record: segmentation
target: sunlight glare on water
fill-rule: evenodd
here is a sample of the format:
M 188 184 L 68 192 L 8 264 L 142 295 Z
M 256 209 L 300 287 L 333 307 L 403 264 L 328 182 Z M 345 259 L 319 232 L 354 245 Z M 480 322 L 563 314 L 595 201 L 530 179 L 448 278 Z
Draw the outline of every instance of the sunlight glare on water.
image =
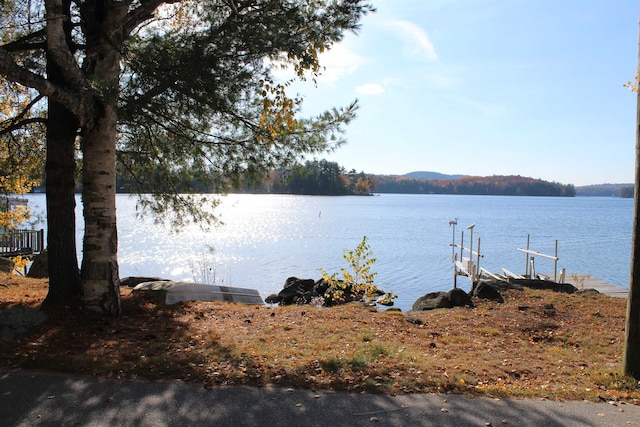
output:
M 347 265 L 342 257 L 343 249 L 354 249 L 365 235 L 377 261 L 373 266 L 378 286 L 399 296 L 396 305 L 406 311 L 418 297 L 432 291 L 449 289 L 453 286 L 451 219 L 458 218 L 455 239 L 458 244 L 463 230 L 467 247 L 470 236 L 466 227 L 474 222 L 474 248 L 481 238 L 481 266 L 500 274 L 502 266 L 518 273 L 524 273 L 526 256 L 515 248 L 524 248 L 529 234 L 531 248 L 552 255 L 559 240 L 559 268 L 566 268 L 568 273 L 583 273 L 625 287 L 628 282 L 633 205 L 630 199 L 608 198 L 555 198 L 476 196 L 414 195 L 389 194 L 370 197 L 345 196 L 341 197 L 278 195 L 234 195 L 225 196 L 216 211 L 223 224 L 206 232 L 193 224 L 176 233 L 168 227 L 155 224 L 151 218 L 136 218 L 135 199 L 125 195 L 117 195 L 120 276 L 156 276 L 176 280 L 211 282 L 232 286 L 255 288 L 265 297 L 280 290 L 288 277 L 320 279 L 320 268 L 332 273 Z M 553 263 L 540 258 L 536 260 L 537 272 L 553 273 Z M 44 195 L 30 195 L 30 205 L 44 206 Z M 77 235 L 79 252 L 81 247 L 83 227 L 79 216 Z M 458 278 L 458 285 L 468 291 L 469 279 Z M 83 211 L 78 197 L 78 216 Z

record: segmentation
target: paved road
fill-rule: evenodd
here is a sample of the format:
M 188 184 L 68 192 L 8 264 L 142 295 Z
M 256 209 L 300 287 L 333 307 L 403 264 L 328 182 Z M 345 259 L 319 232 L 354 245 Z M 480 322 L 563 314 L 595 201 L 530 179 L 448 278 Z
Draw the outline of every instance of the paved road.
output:
M 396 396 L 349 394 L 336 392 L 282 389 L 278 388 L 222 387 L 209 390 L 191 384 L 106 380 L 36 371 L 0 371 L 0 426 L 261 426 L 505 426 L 613 426 L 640 425 L 640 405 L 576 402 L 560 402 L 541 400 L 496 400 L 488 398 L 471 398 L 454 395 L 433 395 L 429 394 Z

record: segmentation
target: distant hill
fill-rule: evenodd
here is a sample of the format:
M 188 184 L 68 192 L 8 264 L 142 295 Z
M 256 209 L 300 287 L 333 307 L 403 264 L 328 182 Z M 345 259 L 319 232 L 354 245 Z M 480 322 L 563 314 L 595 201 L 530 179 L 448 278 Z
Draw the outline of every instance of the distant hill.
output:
M 427 171 L 415 171 L 400 176 L 400 177 L 409 179 L 426 180 L 453 180 L 461 178 L 466 175 L 449 175 L 435 172 Z
M 581 186 L 576 187 L 576 196 L 606 197 L 633 197 L 633 190 L 634 184 L 630 183 L 626 184 L 622 184 L 604 184 Z

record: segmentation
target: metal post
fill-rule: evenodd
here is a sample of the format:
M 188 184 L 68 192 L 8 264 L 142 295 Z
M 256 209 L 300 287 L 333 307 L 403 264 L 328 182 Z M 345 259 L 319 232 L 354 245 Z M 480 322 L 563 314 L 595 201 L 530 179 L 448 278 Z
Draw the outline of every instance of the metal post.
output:
M 456 254 L 453 255 L 454 267 L 454 273 L 453 284 L 453 288 L 456 289 L 457 287 L 457 274 L 458 276 L 457 267 L 457 263 L 456 265 L 457 258 Z
M 477 256 L 476 273 L 476 277 L 479 277 L 480 275 L 480 237 L 478 237 L 477 252 Z
M 473 230 L 476 224 L 474 223 L 473 223 L 466 228 L 470 230 L 470 238 L 469 259 L 469 267 L 471 267 L 469 273 L 471 276 L 472 283 L 474 281 L 475 273 L 475 269 L 473 266 Z
M 558 240 L 556 240 L 555 243 L 555 250 L 554 257 L 555 255 L 554 264 L 554 282 L 557 282 L 557 273 L 558 255 Z
M 525 276 L 530 278 L 531 280 L 531 276 L 529 268 L 529 254 L 528 252 L 525 252 L 526 261 L 525 262 Z M 527 234 L 527 238 L 526 249 L 528 251 L 530 248 L 530 234 Z
M 455 254 L 455 227 L 457 224 L 457 218 L 455 219 L 450 221 L 449 224 L 452 228 L 452 245 L 451 243 L 452 249 L 452 258 L 454 258 Z

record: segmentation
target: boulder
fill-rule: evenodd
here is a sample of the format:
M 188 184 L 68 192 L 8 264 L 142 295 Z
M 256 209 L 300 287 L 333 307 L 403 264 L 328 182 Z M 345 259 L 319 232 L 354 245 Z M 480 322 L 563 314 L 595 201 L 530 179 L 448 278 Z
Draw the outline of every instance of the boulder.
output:
M 0 271 L 8 273 L 12 273 L 15 267 L 15 263 L 11 259 L 2 257 L 0 257 Z
M 23 306 L 18 306 L 1 311 L 0 312 L 0 341 L 8 341 L 12 339 L 17 335 L 23 334 L 33 327 L 43 323 L 47 318 L 46 314 L 42 311 Z
M 570 293 L 574 293 L 579 289 L 574 286 L 570 284 L 566 283 L 559 283 L 552 281 L 548 280 L 532 279 L 510 279 L 511 282 L 525 287 L 536 289 L 551 290 L 555 292 Z
M 329 283 L 324 280 L 325 279 L 320 279 L 314 284 L 313 291 L 317 296 L 324 297 L 326 293 L 329 288 Z
M 470 295 L 463 290 L 458 288 L 455 288 L 447 292 L 441 292 L 443 291 L 429 293 L 417 299 L 412 306 L 412 311 L 422 311 L 440 308 L 451 308 L 459 306 L 474 307 L 474 305 Z
M 490 283 L 486 282 L 476 282 L 473 286 L 471 293 L 471 295 L 481 299 L 484 299 L 498 302 L 499 303 L 504 303 L 504 299 L 499 290 Z
M 281 302 L 281 298 L 276 294 L 271 294 L 265 298 L 265 303 L 270 304 L 278 304 Z
M 463 290 L 459 288 L 455 288 L 448 291 L 447 295 L 453 307 L 463 307 L 461 306 L 470 307 L 474 307 L 474 304 L 472 300 L 470 295 Z
M 46 249 L 39 254 L 35 256 L 27 274 L 27 277 L 34 278 L 49 278 L 48 265 L 48 254 Z
M 576 293 L 593 294 L 600 294 L 600 291 L 596 290 L 598 289 L 590 288 L 584 288 L 586 289 L 577 290 Z
M 288 305 L 296 303 L 309 303 L 312 297 L 312 293 L 315 283 L 314 279 L 300 279 L 296 277 L 289 277 L 285 282 L 284 288 L 277 294 L 280 299 L 280 304 L 284 305 Z
M 422 311 L 435 309 L 440 308 L 452 308 L 453 306 L 446 292 L 438 291 L 440 292 L 432 292 L 425 295 L 417 299 L 412 306 L 412 311 Z

